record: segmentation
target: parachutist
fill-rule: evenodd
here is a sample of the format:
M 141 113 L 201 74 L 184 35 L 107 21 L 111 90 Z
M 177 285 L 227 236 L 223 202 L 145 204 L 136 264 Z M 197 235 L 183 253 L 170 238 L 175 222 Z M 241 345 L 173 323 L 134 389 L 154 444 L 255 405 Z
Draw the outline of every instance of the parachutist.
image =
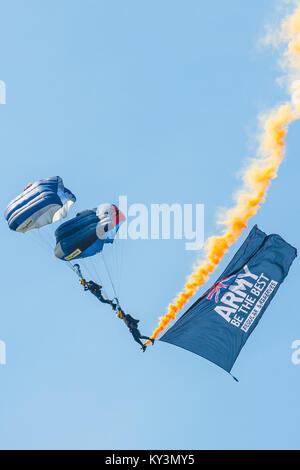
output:
M 127 314 L 126 315 L 120 307 L 118 314 L 118 317 L 124 321 L 126 325 L 129 329 L 134 339 L 137 343 L 141 345 L 141 348 L 145 353 L 146 347 L 142 342 L 141 339 L 143 339 L 150 340 L 153 345 L 155 340 L 149 337 L 142 335 L 138 328 L 138 326 L 139 320 L 134 319 L 131 315 Z
M 106 300 L 102 294 L 102 286 L 98 284 L 93 281 L 89 281 L 87 282 L 83 277 L 80 282 L 83 286 L 85 291 L 90 291 L 92 294 L 96 296 L 98 300 L 104 303 L 108 304 L 112 306 L 113 310 L 116 310 L 118 304 L 113 301 L 116 299 L 111 300 L 107 299 Z

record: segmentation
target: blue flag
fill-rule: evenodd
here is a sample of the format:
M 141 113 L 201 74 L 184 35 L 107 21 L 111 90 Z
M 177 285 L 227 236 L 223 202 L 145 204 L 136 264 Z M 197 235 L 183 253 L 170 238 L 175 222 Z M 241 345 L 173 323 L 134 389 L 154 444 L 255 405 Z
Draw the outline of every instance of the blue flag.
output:
M 290 267 L 297 254 L 297 250 L 286 242 L 278 235 L 267 235 L 255 226 L 226 269 L 214 285 L 191 306 L 187 311 L 164 335 L 161 340 L 183 348 L 201 356 L 230 372 L 242 348 L 260 320 L 269 304 L 274 297 L 280 285 L 287 275 Z

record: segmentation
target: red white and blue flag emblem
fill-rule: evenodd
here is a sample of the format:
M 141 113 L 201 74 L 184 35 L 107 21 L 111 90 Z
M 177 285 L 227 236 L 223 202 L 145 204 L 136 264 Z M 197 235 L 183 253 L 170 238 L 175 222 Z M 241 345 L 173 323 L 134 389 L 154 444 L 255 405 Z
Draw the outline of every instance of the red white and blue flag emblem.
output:
M 220 299 L 223 289 L 228 289 L 228 288 L 232 283 L 234 278 L 236 278 L 236 274 L 231 276 L 217 282 L 212 288 L 209 293 L 207 297 L 207 300 L 212 300 L 214 299 L 216 303 L 218 303 Z

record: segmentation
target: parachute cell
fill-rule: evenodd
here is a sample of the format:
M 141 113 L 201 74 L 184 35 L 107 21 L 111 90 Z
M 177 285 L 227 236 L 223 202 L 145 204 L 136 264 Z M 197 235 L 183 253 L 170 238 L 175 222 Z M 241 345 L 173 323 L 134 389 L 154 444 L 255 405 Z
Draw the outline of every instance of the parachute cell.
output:
M 36 229 L 59 220 L 66 217 L 71 205 L 77 200 L 72 192 L 65 188 L 61 177 L 57 176 L 44 179 L 27 185 L 22 193 L 9 203 L 5 212 L 5 217 L 11 230 L 22 232 L 26 232 L 32 229 Z
M 125 219 L 125 217 L 116 205 L 110 204 L 102 204 L 96 208 L 81 212 L 75 217 L 59 226 L 55 233 L 56 239 L 55 256 L 63 260 L 68 261 L 92 256 L 102 251 L 105 244 L 113 242 L 120 225 Z

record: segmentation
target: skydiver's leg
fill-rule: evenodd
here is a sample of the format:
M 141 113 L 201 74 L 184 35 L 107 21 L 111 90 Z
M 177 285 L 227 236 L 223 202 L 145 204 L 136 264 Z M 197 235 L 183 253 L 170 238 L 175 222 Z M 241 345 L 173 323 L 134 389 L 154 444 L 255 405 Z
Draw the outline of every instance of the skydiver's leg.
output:
M 140 339 L 133 336 L 135 341 L 142 346 L 143 346 L 143 344 L 141 340 Z
M 135 341 L 139 344 L 140 344 L 143 350 L 144 352 L 146 348 L 142 342 L 140 338 L 142 337 L 139 331 L 140 330 L 135 329 L 131 331 L 131 333 Z
M 108 300 L 103 297 L 101 293 L 97 293 L 97 296 L 98 300 L 102 302 L 103 303 L 108 303 Z
M 134 333 L 139 340 L 142 339 L 144 339 L 148 340 L 152 342 L 153 345 L 155 340 L 149 337 L 142 335 L 138 329 L 136 329 L 132 331 L 136 332 Z M 141 341 L 137 341 L 139 342 Z
M 98 300 L 102 302 L 103 303 L 111 305 L 114 310 L 116 309 L 116 305 L 112 300 L 106 299 L 103 297 L 101 293 L 97 295 Z
M 155 339 L 145 336 L 140 336 L 141 339 L 146 339 L 152 342 L 153 345 L 154 343 Z

